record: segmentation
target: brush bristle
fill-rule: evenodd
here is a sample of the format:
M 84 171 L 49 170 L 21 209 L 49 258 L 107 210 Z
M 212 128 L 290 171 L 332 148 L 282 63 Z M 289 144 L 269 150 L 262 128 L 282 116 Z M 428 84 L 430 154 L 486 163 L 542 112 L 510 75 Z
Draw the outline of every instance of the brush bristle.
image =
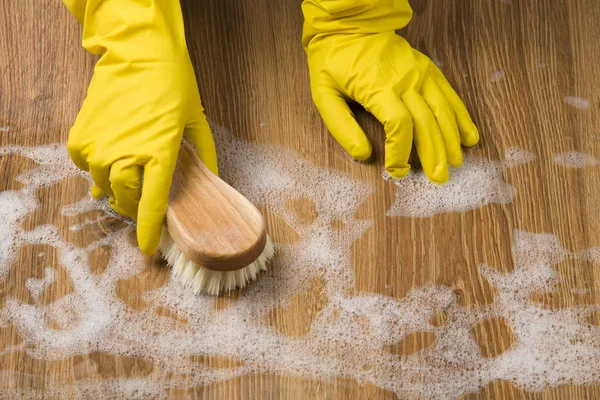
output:
M 160 249 L 167 263 L 171 266 L 174 277 L 184 285 L 191 288 L 195 294 L 203 292 L 213 295 L 217 295 L 223 292 L 228 292 L 237 288 L 244 288 L 250 281 L 254 281 L 259 273 L 267 269 L 267 265 L 274 254 L 274 249 L 268 234 L 265 248 L 261 254 L 253 263 L 238 270 L 221 272 L 208 269 L 201 266 L 188 259 L 179 249 L 165 227 L 162 234 L 160 244 Z

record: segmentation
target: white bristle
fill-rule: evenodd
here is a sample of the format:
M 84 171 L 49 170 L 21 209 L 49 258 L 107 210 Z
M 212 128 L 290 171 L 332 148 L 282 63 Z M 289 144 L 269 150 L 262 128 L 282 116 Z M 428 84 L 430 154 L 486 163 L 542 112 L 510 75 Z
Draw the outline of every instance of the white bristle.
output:
M 228 292 L 237 288 L 243 288 L 251 281 L 255 280 L 260 272 L 267 270 L 267 264 L 274 254 L 274 247 L 268 235 L 265 247 L 260 256 L 251 264 L 238 270 L 221 272 L 208 269 L 201 266 L 188 259 L 179 249 L 169 234 L 167 229 L 163 229 L 160 244 L 160 250 L 168 264 L 172 267 L 172 273 L 177 279 L 186 286 L 191 287 L 195 294 L 202 292 L 208 293 L 212 295 L 217 295 L 222 292 Z

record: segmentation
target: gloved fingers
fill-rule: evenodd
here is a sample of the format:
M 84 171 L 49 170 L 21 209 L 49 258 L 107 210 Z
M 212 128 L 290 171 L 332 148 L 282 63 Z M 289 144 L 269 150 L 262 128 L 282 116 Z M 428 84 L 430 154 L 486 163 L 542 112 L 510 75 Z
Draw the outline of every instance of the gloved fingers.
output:
M 210 127 L 203 112 L 200 112 L 200 115 L 197 120 L 188 124 L 184 130 L 184 134 L 196 147 L 200 160 L 216 175 L 218 175 L 218 166 L 216 150 L 214 141 Z
M 479 141 L 479 132 L 472 120 L 467 109 L 457 93 L 452 87 L 443 74 L 435 64 L 431 63 L 432 75 L 433 80 L 443 93 L 454 110 L 459 131 L 462 145 L 468 147 L 474 147 Z
M 442 135 L 445 144 L 446 154 L 449 164 L 454 167 L 458 167 L 462 165 L 463 157 L 462 159 L 461 140 L 454 111 L 451 107 L 443 93 L 434 82 L 431 78 L 427 78 L 423 83 L 421 90 L 423 98 L 433 113 L 436 119 Z
M 141 182 L 141 176 L 142 168 L 138 165 L 132 165 L 130 160 L 122 159 L 113 163 L 110 170 L 110 180 L 111 188 L 114 194 L 114 198 L 115 202 L 126 215 L 135 220 L 137 216 L 138 206 L 142 191 Z
M 410 170 L 410 165 L 408 162 L 412 148 L 413 136 L 413 124 L 411 115 L 406 107 L 395 93 L 391 91 L 385 91 L 372 98 L 372 104 L 368 104 L 368 107 L 376 118 L 383 124 L 386 133 L 385 148 L 385 168 L 387 173 L 392 177 L 398 179 L 407 175 Z
M 152 255 L 158 248 L 159 243 L 165 216 L 168 204 L 169 191 L 171 186 L 173 173 L 175 168 L 175 163 L 160 163 L 155 159 L 151 159 L 144 167 L 144 177 L 142 185 L 142 191 L 138 209 L 137 230 L 137 236 L 139 245 L 142 252 L 147 255 Z
M 100 199 L 105 196 L 105 193 L 94 183 L 92 183 L 91 192 L 91 194 L 94 198 L 99 199 Z
M 113 197 L 109 197 L 109 204 L 112 209 L 120 215 L 125 217 L 129 217 L 125 211 L 117 204 L 115 198 Z
M 89 171 L 91 176 L 94 183 L 99 189 L 110 197 L 114 197 L 114 194 L 111 188 L 109 173 L 110 167 L 105 166 L 103 163 L 97 163 L 93 161 L 89 163 L 90 168 Z
M 405 93 L 402 98 L 403 101 L 412 116 L 414 129 L 414 140 L 418 155 L 426 175 L 430 180 L 436 183 L 445 183 L 448 179 L 448 167 L 444 141 L 436 120 L 431 110 L 421 95 L 414 91 L 410 90 Z
M 371 144 L 355 119 L 353 114 L 345 100 L 339 92 L 331 88 L 324 88 L 317 91 L 313 89 L 313 100 L 319 112 L 327 127 L 333 136 L 349 155 L 356 160 L 364 161 L 370 157 L 372 150 Z
M 74 126 L 71 131 L 66 147 L 71 159 L 76 166 L 80 169 L 84 171 L 89 171 L 89 165 L 86 156 L 80 147 L 80 146 L 73 144 L 72 138 L 77 136 L 73 133 L 76 129 Z

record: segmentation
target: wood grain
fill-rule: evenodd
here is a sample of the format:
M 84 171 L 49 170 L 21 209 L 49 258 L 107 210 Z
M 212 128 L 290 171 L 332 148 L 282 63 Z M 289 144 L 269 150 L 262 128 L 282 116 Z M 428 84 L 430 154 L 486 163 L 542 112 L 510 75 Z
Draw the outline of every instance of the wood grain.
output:
M 451 287 L 463 305 L 488 304 L 494 299 L 494 289 L 479 272 L 478 265 L 488 264 L 504 272 L 513 270 L 513 229 L 552 233 L 571 251 L 600 246 L 600 168 L 568 169 L 552 163 L 552 154 L 575 150 L 600 157 L 600 40 L 600 4 L 595 0 L 444 0 L 411 0 L 416 15 L 402 34 L 419 50 L 439 61 L 446 76 L 463 98 L 481 132 L 482 143 L 469 154 L 500 160 L 506 148 L 519 147 L 539 155 L 535 162 L 504 170 L 504 178 L 520 193 L 510 205 L 492 204 L 469 212 L 438 215 L 423 219 L 385 216 L 395 197 L 395 187 L 379 177 L 383 161 L 383 129 L 369 114 L 357 109 L 357 117 L 374 144 L 374 155 L 368 164 L 351 163 L 328 133 L 311 100 L 306 61 L 300 41 L 302 23 L 301 0 L 184 0 L 182 4 L 189 46 L 207 116 L 243 138 L 260 143 L 278 143 L 295 150 L 312 163 L 348 173 L 373 185 L 377 191 L 360 208 L 358 218 L 373 220 L 374 226 L 352 246 L 357 292 L 373 292 L 403 299 L 411 288 L 430 282 Z M 80 27 L 59 0 L 8 0 L 0 3 L 0 128 L 0 144 L 35 145 L 65 141 L 86 92 L 96 59 L 80 47 Z M 3 384 L 5 389 L 43 391 L 48 384 L 67 384 L 81 379 L 104 380 L 116 377 L 149 377 L 157 367 L 145 360 L 96 352 L 51 362 L 32 358 L 24 352 L 1 354 L 1 369 L 14 372 L 14 379 Z M 170 397 L 245 399 L 339 399 L 362 398 L 393 399 L 395 395 L 382 389 L 342 379 L 326 383 L 284 376 L 252 375 L 202 387 L 171 391 Z M 100 227 L 93 224 L 78 232 L 67 228 L 95 215 L 62 216 L 55 211 L 82 198 L 86 187 L 79 179 L 70 179 L 39 192 L 40 210 L 23 222 L 26 230 L 48 222 L 57 225 L 64 238 L 78 247 L 103 237 Z M 599 304 L 600 271 L 569 261 L 558 267 L 568 282 L 556 293 L 538 293 L 533 299 L 547 307 L 559 308 L 577 304 Z M 313 281 L 309 290 L 287 306 L 275 309 L 267 315 L 270 324 L 285 335 L 304 335 L 326 300 L 321 295 L 322 282 Z M 465 398 L 600 398 L 600 387 L 567 385 L 532 394 L 500 380 Z M 0 284 L 0 307 L 9 295 L 29 303 L 24 277 L 41 277 L 43 263 L 36 258 L 41 248 L 23 248 L 8 278 Z M 169 272 L 158 260 L 149 260 L 146 271 L 119 284 L 118 295 L 132 310 L 145 310 L 143 291 L 163 285 Z M 484 355 L 494 358 L 511 346 L 513 335 L 502 320 L 488 320 L 472 329 Z M 17 156 L 0 157 L 0 190 L 20 188 L 14 177 L 33 166 L 30 160 Z M 432 338 L 420 332 L 387 349 L 401 357 L 429 346 Z M 275 215 L 267 213 L 268 230 L 276 241 L 293 242 L 298 235 Z M 70 290 L 69 277 L 60 273 L 55 283 L 42 294 L 41 301 L 50 303 Z M 23 342 L 17 331 L 11 327 L 0 329 L 0 350 Z M 591 100 L 592 107 L 583 111 L 564 105 L 564 96 L 580 96 Z M 314 206 L 300 202 L 289 206 L 307 221 L 314 219 Z M 92 253 L 92 269 L 102 272 L 108 257 L 105 249 Z M 201 362 L 220 368 L 232 368 L 240 361 L 198 357 Z M 226 308 L 236 296 L 219 298 L 217 308 Z M 442 310 L 431 322 L 443 326 L 447 317 Z M 585 295 L 572 293 L 571 288 L 592 287 Z M 499 69 L 505 73 L 501 82 L 489 79 Z M 600 313 L 591 314 L 589 323 L 600 324 Z M 60 396 L 73 396 L 68 388 Z M 166 311 L 161 314 L 178 321 Z M 45 257 L 57 257 L 49 250 Z

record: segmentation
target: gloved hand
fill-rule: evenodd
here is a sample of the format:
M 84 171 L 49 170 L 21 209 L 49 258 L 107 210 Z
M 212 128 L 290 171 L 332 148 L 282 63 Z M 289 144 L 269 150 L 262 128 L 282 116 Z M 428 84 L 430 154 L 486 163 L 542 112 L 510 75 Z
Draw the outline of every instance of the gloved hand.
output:
M 383 124 L 386 132 L 385 151 L 385 170 L 393 178 L 401 178 L 407 175 L 410 169 L 408 162 L 413 140 L 425 173 L 433 182 L 444 183 L 448 178 L 448 163 L 455 168 L 462 164 L 461 144 L 470 148 L 479 142 L 479 134 L 463 103 L 436 65 L 427 57 L 412 48 L 405 39 L 395 34 L 395 30 L 404 27 L 410 20 L 412 12 L 407 0 L 305 0 L 302 6 L 305 19 L 302 44 L 307 52 L 313 100 L 330 132 L 354 159 L 365 160 L 371 155 L 372 147 L 347 105 L 346 100 L 353 100 L 359 103 Z
M 137 221 L 137 236 L 141 250 L 148 255 L 157 250 L 164 221 L 172 179 L 183 133 L 197 146 L 201 160 L 214 172 L 218 173 L 214 141 L 201 104 L 194 73 L 186 46 L 183 23 L 179 2 L 175 0 L 125 0 L 117 1 L 95 0 L 63 0 L 83 26 L 83 46 L 92 53 L 100 55 L 85 101 L 70 132 L 67 148 L 75 164 L 80 168 L 90 172 L 94 182 L 92 194 L 97 197 L 107 194 L 111 205 L 116 211 Z

